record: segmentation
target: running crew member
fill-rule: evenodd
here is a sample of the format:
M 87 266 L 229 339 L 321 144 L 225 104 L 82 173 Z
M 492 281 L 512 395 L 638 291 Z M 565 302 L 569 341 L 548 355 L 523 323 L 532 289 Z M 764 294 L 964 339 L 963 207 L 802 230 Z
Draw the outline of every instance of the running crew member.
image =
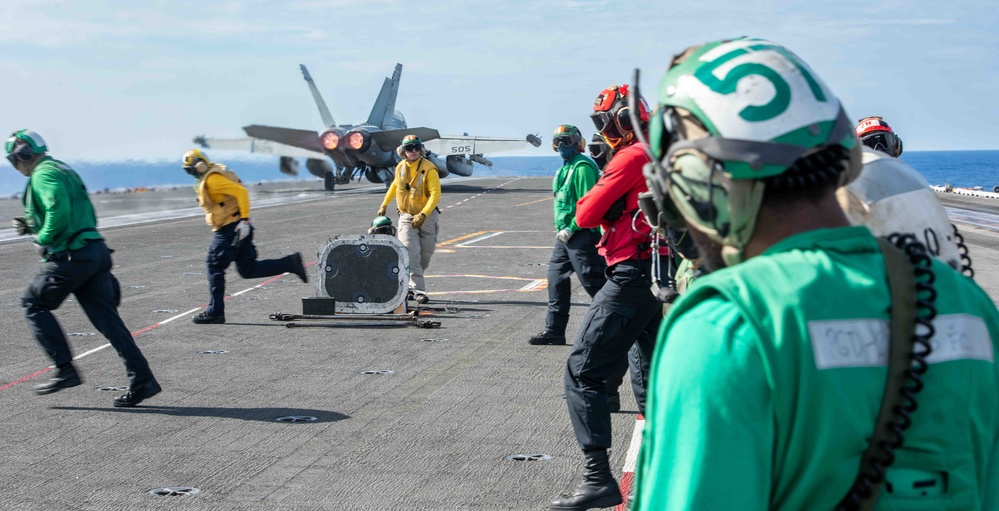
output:
M 121 295 L 120 284 L 110 271 L 113 265 L 110 251 L 97 229 L 96 215 L 85 186 L 78 174 L 66 164 L 49 156 L 46 143 L 36 132 L 20 129 L 6 141 L 7 160 L 28 179 L 22 198 L 25 216 L 13 218 L 13 226 L 19 235 L 34 234 L 33 241 L 43 259 L 40 270 L 23 295 L 21 301 L 26 321 L 31 332 L 55 364 L 55 370 L 47 382 L 36 386 L 37 394 L 47 394 L 80 385 L 82 380 L 72 362 L 72 354 L 62 328 L 52 313 L 72 292 L 93 325 L 109 340 L 124 364 L 130 385 L 127 392 L 113 400 L 114 407 L 132 407 L 160 392 L 161 388 L 117 310 Z
M 210 292 L 210 301 L 205 311 L 193 317 L 192 321 L 197 324 L 225 323 L 225 271 L 231 263 L 235 262 L 239 275 L 246 279 L 266 277 L 286 273 L 294 273 L 304 282 L 308 281 L 301 254 L 295 253 L 279 259 L 258 260 L 258 254 L 253 242 L 253 228 L 249 221 L 250 207 L 249 194 L 235 173 L 222 164 L 210 162 L 201 150 L 195 149 L 184 154 L 182 164 L 185 171 L 196 178 L 195 188 L 199 203 L 205 211 L 205 220 L 214 232 L 206 260 Z

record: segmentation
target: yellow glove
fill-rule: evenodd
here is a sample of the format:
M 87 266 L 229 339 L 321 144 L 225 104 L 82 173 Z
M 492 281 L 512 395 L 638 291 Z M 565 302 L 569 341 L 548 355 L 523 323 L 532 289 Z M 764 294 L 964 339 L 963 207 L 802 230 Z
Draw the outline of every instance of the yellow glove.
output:
M 385 216 L 387 211 L 387 207 L 383 206 L 378 209 L 376 216 Z
M 426 215 L 421 212 L 413 217 L 412 224 L 414 229 L 420 229 L 423 224 L 426 220 Z

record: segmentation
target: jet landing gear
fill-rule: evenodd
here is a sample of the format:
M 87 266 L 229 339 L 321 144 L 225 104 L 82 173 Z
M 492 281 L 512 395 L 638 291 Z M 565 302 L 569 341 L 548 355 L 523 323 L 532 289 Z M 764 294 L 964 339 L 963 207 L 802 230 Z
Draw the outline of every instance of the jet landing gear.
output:
M 334 191 L 335 185 L 339 184 L 341 185 L 348 184 L 351 180 L 352 170 L 349 174 L 347 167 L 338 167 L 336 171 L 329 171 L 324 174 L 324 187 L 325 191 Z

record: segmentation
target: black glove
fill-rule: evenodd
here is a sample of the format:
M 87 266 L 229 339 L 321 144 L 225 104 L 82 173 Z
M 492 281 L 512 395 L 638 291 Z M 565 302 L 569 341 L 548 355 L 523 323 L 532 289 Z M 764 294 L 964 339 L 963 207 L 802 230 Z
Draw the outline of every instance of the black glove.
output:
M 658 289 L 657 294 L 657 299 L 661 302 L 665 304 L 671 304 L 679 297 L 679 293 L 676 290 L 669 287 L 663 287 Z
M 613 203 L 604 215 L 604 219 L 613 222 L 619 219 L 623 215 L 625 208 L 625 196 L 622 196 L 621 198 Z
M 24 217 L 14 217 L 12 220 L 12 225 L 15 229 L 18 235 L 23 235 L 30 234 L 31 232 Z

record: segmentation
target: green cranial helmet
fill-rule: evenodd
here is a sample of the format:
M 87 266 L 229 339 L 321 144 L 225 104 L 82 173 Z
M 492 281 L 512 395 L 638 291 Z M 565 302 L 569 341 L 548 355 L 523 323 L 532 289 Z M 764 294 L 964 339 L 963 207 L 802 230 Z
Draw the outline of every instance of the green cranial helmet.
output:
M 572 125 L 563 124 L 555 129 L 552 140 L 552 149 L 557 152 L 562 145 L 575 147 L 577 151 L 582 152 L 585 148 L 585 146 L 582 135 L 579 129 Z
M 47 145 L 42 137 L 37 133 L 31 130 L 23 129 L 13 133 L 6 142 L 5 147 L 6 154 L 11 154 L 19 141 L 24 142 L 30 147 L 33 154 L 41 154 L 47 151 Z
M 858 175 L 861 168 L 859 146 L 850 121 L 837 98 L 801 59 L 780 45 L 760 39 L 743 38 L 709 43 L 691 48 L 676 56 L 659 87 L 659 100 L 650 123 L 649 144 L 658 165 L 648 171 L 649 188 L 661 203 L 660 210 L 678 210 L 683 219 L 725 247 L 722 254 L 728 266 L 741 261 L 745 244 L 751 239 L 763 196 L 765 179 L 784 174 L 802 157 L 839 145 L 845 152 L 845 170 L 839 176 L 840 184 L 845 184 Z
M 371 226 L 368 231 L 369 234 L 381 234 L 396 235 L 396 228 L 394 227 L 390 218 L 386 216 L 377 216 L 372 222 Z

